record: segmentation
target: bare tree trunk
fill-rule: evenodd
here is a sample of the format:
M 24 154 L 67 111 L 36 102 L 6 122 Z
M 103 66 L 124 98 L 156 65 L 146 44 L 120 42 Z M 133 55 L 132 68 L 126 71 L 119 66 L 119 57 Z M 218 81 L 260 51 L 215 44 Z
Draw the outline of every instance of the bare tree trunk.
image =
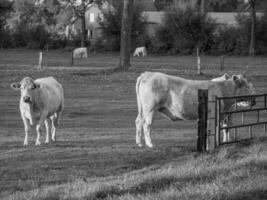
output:
M 205 13 L 205 0 L 201 0 L 201 2 L 200 9 L 201 13 Z
M 249 0 L 250 7 L 251 23 L 251 36 L 250 40 L 249 55 L 251 56 L 255 56 L 255 37 L 256 21 L 256 13 L 255 8 L 256 4 L 256 0 Z
M 130 60 L 131 34 L 132 16 L 132 14 L 133 0 L 124 0 L 123 11 L 122 20 L 121 33 L 120 52 L 119 69 L 123 70 L 124 71 L 129 70 L 127 69 L 131 66 L 130 64 Z
M 86 36 L 86 24 L 85 13 L 86 11 L 85 0 L 82 0 L 82 5 L 81 20 L 81 47 L 84 47 L 85 46 Z

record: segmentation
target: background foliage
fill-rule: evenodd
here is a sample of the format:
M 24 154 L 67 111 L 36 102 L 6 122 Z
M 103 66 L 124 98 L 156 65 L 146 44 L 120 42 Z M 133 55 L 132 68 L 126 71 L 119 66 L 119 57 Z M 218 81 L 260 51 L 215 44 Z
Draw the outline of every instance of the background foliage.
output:
M 114 10 L 109 10 L 105 12 L 104 11 L 103 18 L 104 20 L 99 22 L 102 30 L 103 32 L 103 37 L 104 41 L 109 41 L 110 44 L 108 45 L 110 50 L 113 51 L 118 51 L 120 48 L 121 26 L 122 16 L 123 4 L 123 0 L 117 0 L 119 1 L 114 1 L 113 4 Z M 132 42 L 131 40 L 132 46 L 143 46 L 144 44 L 144 37 L 146 37 L 145 26 L 145 19 L 142 15 L 143 9 L 142 5 L 140 2 L 142 1 L 134 1 L 134 4 L 132 10 L 133 16 L 131 17 L 135 20 L 132 20 L 132 29 L 131 34 Z
M 156 36 L 148 36 L 146 31 L 147 25 L 146 18 L 142 15 L 143 9 L 143 5 L 141 0 L 136 0 L 133 9 L 132 34 L 132 49 L 137 46 L 147 46 L 149 53 L 162 54 L 193 54 L 198 47 L 202 53 L 216 55 L 224 54 L 231 55 L 248 55 L 249 42 L 251 35 L 250 31 L 251 21 L 249 15 L 245 16 L 240 14 L 236 18 L 237 26 L 219 26 L 215 21 L 198 11 L 198 9 L 173 7 L 164 7 L 165 19 L 156 32 Z M 70 17 L 71 9 L 66 9 L 59 0 L 44 0 L 42 4 L 37 4 L 32 0 L 26 0 L 16 1 L 13 3 L 7 0 L 0 0 L 0 48 L 32 48 L 36 49 L 57 48 L 65 48 L 67 45 L 72 47 L 79 46 L 81 39 L 80 35 L 76 35 L 70 40 L 65 39 L 64 28 L 70 21 Z M 87 45 L 91 51 L 120 51 L 120 43 L 121 21 L 122 16 L 123 0 L 111 1 L 114 8 L 103 13 L 103 20 L 99 21 L 103 34 L 93 41 L 87 41 Z M 256 27 L 256 54 L 267 54 L 267 16 L 265 12 L 263 17 L 257 18 Z M 216 0 L 212 1 L 207 1 L 207 10 L 230 11 L 235 11 L 245 6 L 237 1 L 221 0 L 223 1 Z M 264 7 L 264 1 L 260 0 L 258 6 Z M 59 17 L 61 13 L 65 13 L 64 17 Z M 155 5 L 161 1 L 154 1 Z M 95 1 L 100 5 L 100 0 Z M 13 20 L 11 24 L 9 20 Z
M 178 53 L 186 54 L 190 54 L 194 52 L 196 48 L 200 48 L 201 51 L 207 51 L 210 49 L 213 42 L 213 34 L 215 30 L 216 26 L 213 20 L 207 17 L 206 15 L 196 11 L 189 7 L 185 9 L 174 8 L 167 11 L 165 15 L 165 19 L 161 27 L 157 31 L 153 44 L 153 48 L 152 48 L 154 52 L 175 54 Z

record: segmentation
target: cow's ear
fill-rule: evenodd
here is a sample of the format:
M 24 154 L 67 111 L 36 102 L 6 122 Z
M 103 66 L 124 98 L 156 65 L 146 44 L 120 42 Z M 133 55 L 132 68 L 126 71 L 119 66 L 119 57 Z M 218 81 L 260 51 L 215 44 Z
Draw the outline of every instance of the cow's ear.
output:
M 21 84 L 17 82 L 15 83 L 13 83 L 9 86 L 13 89 L 16 90 L 20 90 Z
M 231 76 L 227 73 L 225 73 L 224 76 L 226 80 L 230 79 Z
M 40 88 L 40 84 L 36 83 L 34 83 L 34 85 L 33 89 L 37 89 Z

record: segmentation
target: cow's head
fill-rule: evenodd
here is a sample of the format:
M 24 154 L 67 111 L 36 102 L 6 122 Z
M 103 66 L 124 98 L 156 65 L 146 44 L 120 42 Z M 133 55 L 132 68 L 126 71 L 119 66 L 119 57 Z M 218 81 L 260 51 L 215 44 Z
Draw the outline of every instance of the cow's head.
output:
M 231 77 L 229 74 L 225 73 L 225 74 L 219 77 L 214 78 L 211 80 L 215 82 L 224 81 L 230 79 Z
M 21 99 L 26 103 L 27 103 L 31 104 L 33 101 L 33 95 L 35 90 L 40 87 L 40 85 L 36 83 L 34 83 L 34 80 L 29 77 L 24 77 L 26 78 L 22 79 L 20 83 L 18 82 L 13 83 L 10 85 L 12 89 L 16 90 L 20 90 L 21 92 Z
M 241 95 L 239 96 L 246 95 L 251 95 L 256 94 L 255 90 L 251 82 L 250 84 L 245 77 L 244 79 L 244 76 L 240 74 L 241 75 L 233 75 L 231 78 L 231 79 L 235 84 L 235 95 Z M 255 103 L 255 98 L 253 98 L 249 100 L 247 99 L 241 99 L 237 101 L 245 101 L 249 103 L 247 104 L 254 106 L 256 102 Z

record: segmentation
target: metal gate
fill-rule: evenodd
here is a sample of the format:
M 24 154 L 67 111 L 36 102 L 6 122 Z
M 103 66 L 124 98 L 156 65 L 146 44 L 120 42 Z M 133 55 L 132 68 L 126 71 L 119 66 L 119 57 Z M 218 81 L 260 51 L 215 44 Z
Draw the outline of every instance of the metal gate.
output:
M 220 97 L 214 96 L 210 99 L 208 99 L 208 91 L 204 90 L 205 91 L 199 90 L 199 108 L 198 131 L 198 145 L 197 149 L 201 151 L 213 149 L 221 145 L 238 142 L 244 140 L 251 139 L 259 132 L 266 133 L 267 119 L 267 94 L 249 95 L 242 96 L 224 97 Z M 223 110 L 223 103 L 227 101 L 235 102 L 230 109 L 226 111 Z M 223 132 L 227 132 L 228 131 L 231 139 L 228 141 L 222 141 Z M 255 101 L 255 105 L 250 104 L 245 106 L 241 104 L 247 101 L 250 102 Z M 229 123 L 229 119 L 227 124 L 222 122 L 227 118 L 231 118 L 233 123 Z

